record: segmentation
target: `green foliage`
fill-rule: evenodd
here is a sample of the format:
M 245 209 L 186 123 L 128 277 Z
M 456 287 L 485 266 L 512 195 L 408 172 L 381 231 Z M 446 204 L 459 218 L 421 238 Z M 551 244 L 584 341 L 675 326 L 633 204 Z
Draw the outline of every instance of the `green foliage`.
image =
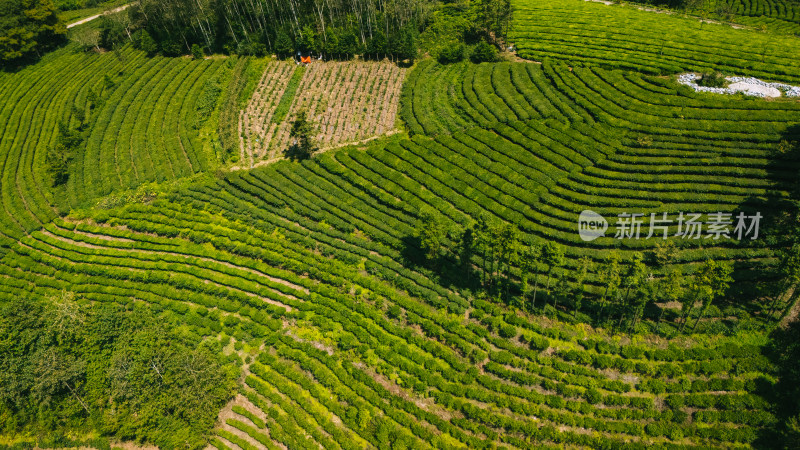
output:
M 213 425 L 217 411 L 231 395 L 235 384 L 236 372 L 222 366 L 214 346 L 200 345 L 174 331 L 168 331 L 163 320 L 146 309 L 127 310 L 113 305 L 92 305 L 65 291 L 48 301 L 22 299 L 1 302 L 0 329 L 0 361 L 5 369 L 0 375 L 0 405 L 16 419 L 5 423 L 5 432 L 13 434 L 31 433 L 45 435 L 74 432 L 86 433 L 94 429 L 106 435 L 146 440 L 160 446 L 180 446 L 201 447 L 204 443 L 202 437 Z
M 151 56 L 156 54 L 159 50 L 158 44 L 146 30 L 137 31 L 136 38 L 133 42 L 136 47 Z
M 213 51 L 245 55 L 264 56 L 270 50 L 282 58 L 294 56 L 295 52 L 323 54 L 328 58 L 347 59 L 366 52 L 371 57 L 389 56 L 395 59 L 413 61 L 417 55 L 417 38 L 431 11 L 439 6 L 435 0 L 419 0 L 387 4 L 374 0 L 363 3 L 348 0 L 339 5 L 320 5 L 307 0 L 295 2 L 275 2 L 263 5 L 240 0 L 227 0 L 217 3 L 204 0 L 197 2 L 154 0 L 147 0 L 130 7 L 130 16 L 134 24 L 146 30 L 155 40 L 164 54 L 175 56 L 187 52 L 194 43 Z
M 291 159 L 300 160 L 305 160 L 310 158 L 317 149 L 314 139 L 315 132 L 313 124 L 307 119 L 306 113 L 304 110 L 297 113 L 292 123 L 290 133 L 290 137 L 294 139 L 294 143 L 286 152 Z
M 290 80 L 273 114 L 272 122 L 279 125 L 285 118 L 288 113 L 297 92 L 297 90 L 304 75 L 306 70 L 304 66 L 296 67 Z
M 100 21 L 100 44 L 103 48 L 110 49 L 115 49 L 131 41 L 131 30 L 132 26 L 128 16 L 124 11 L 119 13 L 101 16 Z
M 437 61 L 441 64 L 449 64 L 459 62 L 464 60 L 465 56 L 465 46 L 459 43 L 451 46 L 447 46 L 440 49 L 437 55 Z
M 712 87 L 719 88 L 724 87 L 726 81 L 725 76 L 719 73 L 715 72 L 710 72 L 708 73 L 703 73 L 701 77 L 697 82 L 698 85 L 708 87 Z
M 416 228 L 416 236 L 419 240 L 419 244 L 424 253 L 426 258 L 434 261 L 439 258 L 447 242 L 448 226 L 441 215 L 429 209 L 421 212 Z
M 205 122 L 216 108 L 223 90 L 223 87 L 217 78 L 211 78 L 206 80 L 200 93 L 200 95 L 196 102 L 196 113 L 198 128 Z
M 0 61 L 5 66 L 21 62 L 23 60 L 41 56 L 44 52 L 62 43 L 66 34 L 66 27 L 57 19 L 55 6 L 51 0 L 1 0 L 0 5 Z
M 800 51 L 790 43 L 794 36 L 760 32 L 755 29 L 734 29 L 724 24 L 707 24 L 695 17 L 689 17 L 678 14 L 656 14 L 633 7 L 607 7 L 597 2 L 575 3 L 570 0 L 557 0 L 546 2 L 520 0 L 515 2 L 514 23 L 508 40 L 515 44 L 521 57 L 539 61 L 550 58 L 593 65 L 631 70 L 658 75 L 690 71 L 696 72 L 721 71 L 738 75 L 750 75 L 766 79 L 777 79 L 794 82 L 800 81 L 800 71 L 794 63 L 800 55 Z M 759 16 L 767 10 L 779 15 L 787 9 L 760 2 L 761 10 L 755 14 Z M 797 12 L 797 6 L 793 4 L 789 9 Z M 730 3 L 726 0 L 720 0 L 715 3 Z M 615 51 L 624 47 L 628 52 Z
M 200 60 L 204 58 L 204 52 L 202 48 L 202 47 L 197 44 L 193 44 L 191 48 L 191 52 L 194 59 L 196 60 Z
M 294 44 L 288 34 L 283 29 L 279 29 L 277 35 L 275 44 L 274 49 L 279 58 L 285 58 L 293 55 L 294 51 Z
M 497 50 L 494 46 L 484 41 L 480 41 L 472 50 L 470 57 L 471 61 L 475 63 L 490 62 L 495 62 L 497 59 Z
M 512 13 L 512 9 L 511 0 L 478 0 L 476 5 L 478 9 L 478 23 L 490 33 L 497 37 L 503 37 L 507 35 L 511 23 Z
M 58 132 L 55 144 L 49 148 L 45 160 L 47 165 L 46 169 L 51 178 L 53 187 L 62 185 L 66 183 L 69 177 L 69 165 L 83 144 L 84 138 L 80 131 L 72 128 L 68 124 L 61 122 L 58 127 Z M 83 119 L 78 121 L 82 123 Z

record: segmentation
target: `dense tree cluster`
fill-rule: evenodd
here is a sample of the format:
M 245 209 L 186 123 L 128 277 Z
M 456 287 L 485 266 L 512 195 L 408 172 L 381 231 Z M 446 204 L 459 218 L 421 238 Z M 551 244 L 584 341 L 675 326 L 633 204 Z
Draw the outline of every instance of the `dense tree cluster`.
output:
M 66 27 L 57 19 L 55 7 L 52 0 L 0 0 L 0 61 L 3 65 L 15 63 L 40 56 L 44 52 L 62 42 L 66 33 Z
M 634 330 L 649 306 L 661 311 L 654 318 L 659 327 L 668 304 L 680 304 L 680 314 L 674 319 L 679 332 L 695 331 L 712 308 L 713 302 L 723 297 L 733 281 L 733 267 L 731 263 L 708 259 L 689 274 L 674 268 L 676 249 L 671 241 L 657 246 L 647 254 L 636 252 L 625 262 L 617 251 L 611 251 L 603 261 L 596 262 L 584 257 L 577 261 L 576 270 L 555 270 L 565 267 L 565 248 L 554 242 L 528 242 L 519 230 L 512 224 L 483 217 L 465 229 L 450 225 L 443 217 L 433 211 L 423 211 L 417 224 L 415 236 L 417 245 L 428 262 L 441 273 L 459 274 L 466 280 L 474 279 L 476 270 L 481 278 L 478 284 L 486 293 L 529 311 L 551 305 L 554 310 L 560 306 L 571 306 L 577 315 L 589 295 L 594 301 L 590 310 L 598 322 L 617 329 Z M 773 296 L 768 298 L 769 306 L 766 320 L 770 322 L 785 317 L 800 300 L 797 287 L 800 280 L 800 244 L 781 252 L 781 260 L 774 276 L 781 281 Z
M 129 10 L 133 25 L 146 31 L 146 40 L 152 38 L 164 54 L 175 55 L 188 53 L 194 43 L 213 52 L 264 55 L 269 51 L 287 56 L 296 52 L 320 54 L 330 58 L 348 58 L 355 54 L 364 54 L 379 58 L 390 56 L 402 59 L 414 58 L 416 51 L 416 35 L 436 2 L 432 0 L 359 0 L 325 1 L 294 0 L 288 1 L 266 0 L 257 2 L 236 0 L 204 0 L 191 2 L 182 0 L 144 0 Z
M 211 345 L 200 345 L 182 336 L 147 308 L 138 307 L 128 310 L 115 305 L 91 305 L 66 291 L 46 302 L 29 299 L 0 303 L 0 432 L 46 436 L 98 430 L 103 434 L 131 439 L 143 439 L 168 448 L 202 445 L 202 435 L 212 427 L 218 410 L 231 395 L 237 373 L 236 366 L 224 366 L 219 355 L 221 349 Z
M 473 45 L 481 41 L 495 42 L 508 31 L 511 15 L 510 0 L 474 0 L 451 3 L 438 0 L 293 0 L 289 1 L 265 0 L 256 2 L 237 0 L 141 0 L 124 14 L 104 18 L 101 35 L 104 47 L 130 42 L 149 53 L 159 52 L 170 56 L 219 52 L 263 56 L 270 52 L 284 58 L 298 53 L 319 55 L 327 59 L 348 59 L 356 55 L 377 59 L 413 60 L 421 48 L 436 55 L 455 45 L 456 50 L 465 43 Z M 473 59 L 488 61 L 495 58 L 494 49 L 483 46 L 474 53 Z

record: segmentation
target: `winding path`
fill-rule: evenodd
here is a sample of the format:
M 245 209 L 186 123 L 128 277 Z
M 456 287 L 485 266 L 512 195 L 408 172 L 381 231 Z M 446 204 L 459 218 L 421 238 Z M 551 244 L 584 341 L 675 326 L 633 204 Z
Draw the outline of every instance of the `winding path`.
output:
M 94 15 L 80 20 L 69 24 L 67 26 L 68 29 L 73 27 L 87 23 L 100 17 L 104 15 L 119 12 L 125 10 L 132 4 L 130 3 L 118 7 L 104 12 L 103 13 Z

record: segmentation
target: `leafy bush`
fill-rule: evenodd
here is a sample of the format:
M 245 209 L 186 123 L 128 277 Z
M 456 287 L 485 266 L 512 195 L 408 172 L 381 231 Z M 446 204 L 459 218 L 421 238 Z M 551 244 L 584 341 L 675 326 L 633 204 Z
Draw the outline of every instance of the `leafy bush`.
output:
M 449 64 L 459 62 L 464 60 L 465 56 L 465 46 L 462 44 L 454 44 L 441 48 L 437 56 L 437 61 L 441 64 Z
M 512 338 L 516 336 L 517 332 L 517 330 L 515 326 L 505 324 L 500 326 L 498 332 L 501 337 L 506 338 Z
M 703 73 L 697 83 L 699 86 L 719 88 L 724 87 L 726 81 L 725 77 L 721 74 L 716 72 L 711 72 L 707 73 Z
M 475 63 L 490 62 L 495 62 L 497 59 L 497 49 L 492 45 L 484 41 L 480 41 L 473 49 L 470 56 L 471 61 Z
M 192 55 L 195 60 L 200 60 L 204 58 L 204 53 L 202 47 L 201 47 L 197 44 L 193 44 L 191 48 Z

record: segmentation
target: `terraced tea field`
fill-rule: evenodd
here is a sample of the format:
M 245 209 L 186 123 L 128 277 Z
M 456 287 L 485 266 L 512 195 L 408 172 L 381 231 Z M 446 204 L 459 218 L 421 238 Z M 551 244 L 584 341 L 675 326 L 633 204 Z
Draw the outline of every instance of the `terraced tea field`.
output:
M 675 81 L 677 72 L 718 70 L 800 85 L 796 38 L 777 29 L 762 32 L 700 22 L 695 18 L 581 0 L 515 0 L 510 40 L 529 61 L 441 64 L 425 56 L 409 69 L 385 62 L 320 62 L 305 66 L 269 58 L 224 55 L 166 58 L 124 47 L 100 53 L 66 45 L 18 71 L 0 71 L 0 396 L 0 445 L 111 448 L 130 438 L 162 445 L 229 450 L 322 448 L 689 449 L 771 448 L 792 424 L 791 387 L 795 364 L 775 339 L 797 311 L 800 248 L 777 222 L 790 216 L 797 195 L 800 107 L 797 99 L 699 93 Z M 588 242 L 579 232 L 578 218 L 588 209 L 611 221 L 626 213 L 642 213 L 642 235 L 660 214 L 762 214 L 759 239 L 682 238 L 676 219 L 662 231 L 672 239 L 619 239 L 612 232 Z M 321 152 L 301 161 L 283 159 L 293 119 L 305 110 Z M 797 23 L 789 3 L 735 2 L 736 17 Z M 63 185 L 50 177 L 52 152 L 67 139 L 77 140 Z M 206 408 L 192 416 L 174 399 L 191 398 Z M 15 331 L 19 323 L 40 323 L 39 329 Z M 301 39 L 317 28 L 298 27 Z M 333 42 L 341 30 L 323 32 Z
M 292 143 L 289 134 L 294 116 L 300 111 L 305 111 L 316 129 L 315 140 L 321 150 L 358 142 L 393 132 L 396 128 L 397 111 L 405 70 L 387 62 L 316 62 L 307 67 L 298 67 L 291 63 L 277 62 L 268 65 L 260 84 L 246 109 L 241 112 L 240 131 L 242 138 L 242 158 L 251 167 L 261 160 L 269 161 L 282 157 L 282 152 Z
M 774 159 L 778 147 L 800 115 L 800 109 L 795 101 L 768 102 L 693 93 L 667 79 L 598 68 L 573 68 L 555 64 L 514 64 L 449 66 L 423 65 L 410 78 L 403 114 L 415 134 L 440 134 L 433 144 L 421 137 L 393 152 L 404 164 L 400 172 L 420 171 L 419 179 L 442 186 L 442 193 L 454 207 L 449 215 L 457 222 L 486 211 L 519 224 L 522 230 L 542 238 L 563 241 L 577 256 L 601 257 L 601 247 L 628 252 L 651 248 L 658 239 L 618 241 L 612 237 L 600 238 L 588 245 L 582 242 L 575 230 L 576 217 L 586 208 L 611 218 L 632 209 L 648 213 L 709 212 L 760 209 L 766 214 L 787 195 L 786 187 L 798 170 L 797 162 Z M 691 263 L 710 257 L 741 261 L 740 269 L 769 263 L 771 251 L 762 247 L 701 239 L 678 241 L 680 262 Z M 445 86 L 458 77 L 464 80 L 463 88 L 444 98 Z M 468 195 L 456 183 L 475 187 L 477 182 L 492 188 Z M 399 167 L 397 159 L 375 155 L 387 159 L 386 167 Z M 453 169 L 470 165 L 479 166 L 462 174 Z M 421 147 L 425 149 L 425 164 L 421 164 Z
M 577 0 L 557 0 L 550 2 L 515 0 L 514 24 L 508 40 L 517 46 L 520 57 L 541 61 L 548 58 L 565 60 L 574 65 L 581 64 L 627 69 L 657 74 L 687 71 L 709 71 L 714 68 L 735 75 L 750 75 L 769 80 L 793 82 L 800 82 L 800 71 L 796 63 L 799 55 L 795 37 L 737 29 L 725 25 L 704 23 L 695 18 L 653 13 L 629 7 Z
M 380 447 L 388 443 L 418 448 L 439 447 L 486 448 L 498 443 L 510 448 L 569 445 L 592 447 L 674 443 L 719 447 L 751 444 L 775 421 L 758 389 L 769 381 L 770 363 L 759 353 L 763 338 L 713 338 L 707 344 L 622 342 L 583 327 L 557 324 L 478 300 L 467 301 L 399 264 L 392 252 L 368 240 L 298 216 L 277 211 L 268 193 L 277 173 L 269 169 L 176 193 L 173 200 L 112 210 L 97 217 L 102 223 L 84 220 L 58 220 L 22 240 L 0 265 L 3 298 L 29 292 L 46 297 L 67 287 L 88 301 L 127 304 L 142 302 L 157 306 L 199 336 L 232 336 L 246 376 L 241 398 L 230 406 L 212 444 L 215 448 Z M 199 210 L 191 205 L 221 205 L 216 212 Z M 234 211 L 247 211 L 249 226 Z M 278 163 L 275 168 L 286 170 L 291 164 Z
M 765 397 L 775 381 L 772 364 L 760 353 L 767 338 L 759 333 L 630 342 L 583 325 L 567 325 L 471 296 L 441 284 L 430 272 L 402 263 L 420 211 L 431 206 L 458 225 L 486 213 L 517 224 L 529 236 L 561 242 L 569 248 L 564 273 L 573 273 L 578 255 L 601 259 L 606 251 L 619 246 L 609 237 L 585 246 L 576 234 L 574 218 L 586 206 L 611 214 L 630 208 L 703 211 L 736 210 L 751 200 L 785 196 L 769 181 L 791 176 L 796 166 L 772 167 L 771 153 L 789 124 L 800 117 L 797 103 L 702 96 L 677 88 L 672 80 L 604 69 L 518 63 L 442 66 L 426 60 L 409 76 L 401 112 L 415 137 L 397 144 L 327 153 L 303 164 L 284 162 L 191 184 L 157 200 L 61 218 L 21 239 L 0 262 L 2 295 L 11 298 L 26 291 L 45 298 L 66 288 L 89 301 L 156 305 L 200 338 L 229 340 L 226 350 L 239 357 L 245 375 L 241 394 L 224 411 L 212 445 L 217 448 L 383 447 L 387 443 L 414 448 L 560 447 L 619 448 L 665 445 L 720 448 L 749 447 L 768 434 L 776 420 Z M 707 256 L 742 261 L 742 267 L 771 264 L 772 251 L 761 246 L 739 247 L 703 241 L 682 243 L 678 263 L 687 269 Z M 643 246 L 620 247 L 625 257 Z M 642 134 L 652 138 L 645 147 L 637 143 Z M 456 81 L 458 89 L 442 88 Z
M 17 73 L 0 73 L 0 89 L 2 93 L 0 154 L 2 158 L 0 242 L 4 248 L 26 233 L 39 228 L 63 211 L 86 205 L 94 199 L 122 190 L 133 189 L 145 183 L 169 181 L 211 169 L 219 164 L 214 149 L 200 137 L 202 115 L 212 113 L 202 108 L 214 107 L 231 74 L 235 60 L 211 60 L 197 61 L 159 57 L 149 58 L 141 52 L 130 49 L 98 55 L 77 52 L 72 46 L 47 55 L 41 63 L 30 66 Z M 70 164 L 70 177 L 66 185 L 54 189 L 45 169 L 46 152 L 56 141 L 59 123 L 86 130 L 85 143 Z M 200 105 L 201 101 L 214 102 L 210 105 Z

